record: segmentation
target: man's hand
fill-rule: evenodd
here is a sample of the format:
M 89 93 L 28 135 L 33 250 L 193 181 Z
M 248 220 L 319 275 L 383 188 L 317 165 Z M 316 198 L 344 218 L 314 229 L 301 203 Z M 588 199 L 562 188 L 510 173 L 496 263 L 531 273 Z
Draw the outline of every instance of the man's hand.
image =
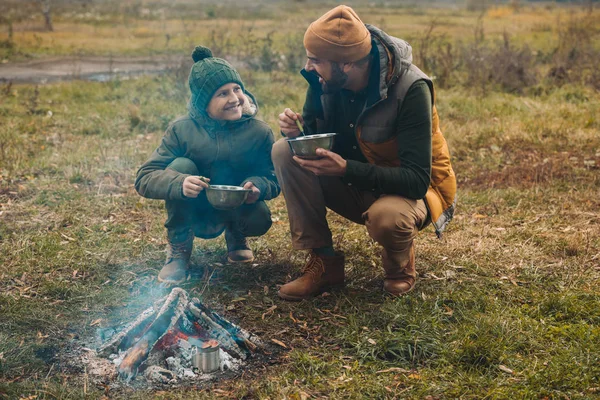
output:
M 251 189 L 252 191 L 253 192 L 249 193 L 247 198 L 245 202 L 245 204 L 254 204 L 259 198 L 260 194 L 260 190 L 251 182 L 247 182 L 243 185 L 244 189 Z
M 202 180 L 200 176 L 189 176 L 184 179 L 183 185 L 183 195 L 188 198 L 197 198 L 200 192 L 209 186 L 208 183 L 211 180 L 207 178 L 202 178 Z
M 293 159 L 302 167 L 312 172 L 316 175 L 331 176 L 344 176 L 346 172 L 347 164 L 346 160 L 336 153 L 320 148 L 318 148 L 315 153 L 322 158 L 317 160 L 310 160 L 304 159 L 294 156 Z
M 302 116 L 288 108 L 286 108 L 283 113 L 279 114 L 279 118 L 278 123 L 281 130 L 286 136 L 290 138 L 294 138 L 300 135 L 300 131 L 296 123 L 298 120 L 303 126 L 304 122 Z

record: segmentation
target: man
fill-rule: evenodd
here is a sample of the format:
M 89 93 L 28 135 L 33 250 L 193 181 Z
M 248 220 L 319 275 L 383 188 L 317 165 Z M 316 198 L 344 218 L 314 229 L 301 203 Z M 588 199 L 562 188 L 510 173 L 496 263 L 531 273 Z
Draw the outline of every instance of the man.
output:
M 285 140 L 276 141 L 272 154 L 276 174 L 286 200 L 294 249 L 311 249 L 310 257 L 299 278 L 282 286 L 279 292 L 281 298 L 291 300 L 310 298 L 326 288 L 344 283 L 344 256 L 332 248 L 332 237 L 326 219 L 327 208 L 354 222 L 366 225 L 369 235 L 383 247 L 381 254 L 384 271 L 384 290 L 397 297 L 411 290 L 416 281 L 414 239 L 419 231 L 432 222 L 439 237 L 453 216 L 456 190 L 456 182 L 445 140 L 439 128 L 439 120 L 434 104 L 434 91 L 431 79 L 413 65 L 410 45 L 404 41 L 390 36 L 376 27 L 364 24 L 351 8 L 341 5 L 329 11 L 309 26 L 303 39 L 308 59 L 302 74 L 309 84 L 302 115 L 288 109 L 279 115 L 279 125 L 283 136 L 296 137 L 300 132 L 295 121 L 302 123 L 307 134 L 337 132 L 332 151 L 317 149 L 320 160 L 307 160 L 292 156 Z

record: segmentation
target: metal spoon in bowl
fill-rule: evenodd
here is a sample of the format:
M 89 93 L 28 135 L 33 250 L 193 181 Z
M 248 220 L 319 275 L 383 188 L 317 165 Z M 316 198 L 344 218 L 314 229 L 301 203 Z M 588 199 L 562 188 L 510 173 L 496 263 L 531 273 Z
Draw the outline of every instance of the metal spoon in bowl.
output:
M 301 136 L 306 136 L 304 132 L 303 126 L 302 125 L 298 119 L 295 120 L 295 121 L 298 128 L 299 128 L 300 132 L 303 135 Z
M 208 185 L 208 188 L 212 187 L 211 186 L 207 178 L 203 177 L 204 176 L 199 176 L 199 179 Z

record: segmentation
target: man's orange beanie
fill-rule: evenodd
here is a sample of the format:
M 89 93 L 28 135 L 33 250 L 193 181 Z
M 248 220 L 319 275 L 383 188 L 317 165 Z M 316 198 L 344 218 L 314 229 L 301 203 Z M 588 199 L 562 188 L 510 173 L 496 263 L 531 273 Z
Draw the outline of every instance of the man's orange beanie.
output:
M 352 8 L 344 5 L 340 5 L 325 14 L 311 24 L 306 31 L 304 38 L 304 47 L 319 58 L 326 60 L 337 62 L 355 62 L 367 56 L 371 50 L 371 36 L 369 31 Z

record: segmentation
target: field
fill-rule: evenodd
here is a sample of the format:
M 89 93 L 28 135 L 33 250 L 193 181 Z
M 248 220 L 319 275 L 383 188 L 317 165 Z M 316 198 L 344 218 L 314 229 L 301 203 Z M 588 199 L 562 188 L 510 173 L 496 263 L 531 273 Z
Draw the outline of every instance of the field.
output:
M 299 304 L 278 300 L 277 287 L 296 275 L 306 256 L 291 249 L 284 198 L 269 202 L 275 224 L 265 236 L 252 240 L 257 264 L 242 267 L 225 263 L 224 239 L 196 240 L 193 258 L 195 279 L 182 286 L 196 295 L 206 283 L 203 299 L 227 317 L 266 339 L 284 343 L 276 364 L 206 386 L 148 391 L 112 390 L 89 384 L 85 372 L 65 368 L 60 355 L 70 343 L 92 341 L 97 329 L 128 321 L 161 294 L 155 278 L 165 257 L 164 203 L 142 199 L 132 188 L 136 170 L 158 144 L 169 121 L 186 111 L 188 63 L 167 74 L 101 83 L 77 81 L 39 85 L 2 83 L 0 87 L 0 398 L 54 399 L 103 398 L 242 398 L 579 399 L 600 397 L 600 92 L 598 10 L 551 4 L 493 7 L 482 13 L 459 6 L 376 6 L 363 2 L 351 2 L 363 19 L 413 43 L 415 63 L 437 78 L 437 105 L 459 184 L 457 215 L 441 241 L 429 227 L 416 239 L 419 279 L 414 292 L 396 300 L 383 295 L 382 275 L 377 246 L 363 229 L 331 214 L 330 220 L 337 247 L 347 253 L 347 287 Z M 233 12 L 227 1 L 198 9 L 192 2 L 141 1 L 72 3 L 55 7 L 54 32 L 44 32 L 42 14 L 7 1 L 4 23 L 12 29 L 0 32 L 0 59 L 7 63 L 50 56 L 189 54 L 195 44 L 205 44 L 236 62 L 247 87 L 259 99 L 260 115 L 277 134 L 277 114 L 285 107 L 301 109 L 306 84 L 297 72 L 305 60 L 301 40 L 305 27 L 330 7 L 312 1 L 247 5 Z

